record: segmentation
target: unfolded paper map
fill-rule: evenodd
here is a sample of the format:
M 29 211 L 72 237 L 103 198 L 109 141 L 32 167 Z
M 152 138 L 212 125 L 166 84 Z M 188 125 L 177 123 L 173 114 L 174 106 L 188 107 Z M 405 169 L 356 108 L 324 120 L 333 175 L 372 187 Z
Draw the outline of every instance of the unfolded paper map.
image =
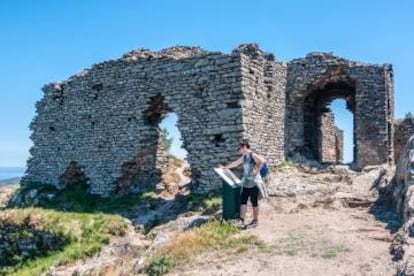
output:
M 240 185 L 241 181 L 231 170 L 227 169 L 218 168 L 214 168 L 214 171 L 227 183 L 232 186 L 236 185 Z

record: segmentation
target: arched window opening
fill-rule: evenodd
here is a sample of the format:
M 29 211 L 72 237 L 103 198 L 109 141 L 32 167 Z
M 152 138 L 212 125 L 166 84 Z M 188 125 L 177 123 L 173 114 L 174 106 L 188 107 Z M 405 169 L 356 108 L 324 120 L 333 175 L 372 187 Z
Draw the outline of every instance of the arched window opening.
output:
M 321 150 L 322 151 L 321 158 L 322 162 L 352 163 L 354 159 L 354 121 L 352 112 L 346 108 L 346 101 L 342 99 L 335 99 L 328 105 L 327 112 L 322 113 L 321 122 L 322 141 Z
M 171 113 L 166 114 L 159 124 L 159 143 L 166 153 L 168 160 L 168 169 L 164 174 L 162 183 L 165 189 L 173 192 L 180 186 L 187 184 L 191 181 L 191 171 L 190 166 L 186 159 L 188 153 L 184 147 L 181 133 L 177 126 L 177 123 L 179 119 L 176 113 Z

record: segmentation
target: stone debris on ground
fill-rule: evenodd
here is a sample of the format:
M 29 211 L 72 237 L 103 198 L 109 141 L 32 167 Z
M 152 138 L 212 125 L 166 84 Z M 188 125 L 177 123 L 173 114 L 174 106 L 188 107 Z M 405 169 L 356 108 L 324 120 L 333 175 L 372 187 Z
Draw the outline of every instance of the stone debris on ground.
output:
M 241 233 L 256 236 L 260 244 L 249 248 L 246 253 L 234 255 L 211 251 L 187 265 L 177 267 L 170 275 L 240 275 L 260 272 L 260 275 L 335 275 L 392 275 L 397 270 L 389 249 L 394 240 L 393 233 L 399 226 L 398 214 L 381 203 L 382 197 L 377 187 L 386 187 L 393 169 L 385 165 L 369 167 L 362 171 L 354 171 L 345 165 L 331 166 L 315 169 L 293 165 L 272 170 L 267 186 L 272 197 L 261 201 L 259 226 Z M 126 271 L 133 274 L 143 273 L 143 265 L 155 250 L 189 228 L 208 220 L 211 216 L 203 216 L 201 211 L 188 210 L 185 205 L 169 203 L 177 201 L 170 195 L 168 200 L 160 203 L 154 211 L 159 216 L 170 217 L 146 232 L 133 233 L 112 243 L 91 259 L 80 261 L 74 265 L 54 268 L 52 275 L 92 275 L 108 271 L 120 275 Z M 129 216 L 138 229 L 150 212 L 144 216 L 138 207 L 130 211 Z M 247 221 L 251 220 L 251 209 L 249 209 Z M 220 216 L 220 209 L 213 216 Z

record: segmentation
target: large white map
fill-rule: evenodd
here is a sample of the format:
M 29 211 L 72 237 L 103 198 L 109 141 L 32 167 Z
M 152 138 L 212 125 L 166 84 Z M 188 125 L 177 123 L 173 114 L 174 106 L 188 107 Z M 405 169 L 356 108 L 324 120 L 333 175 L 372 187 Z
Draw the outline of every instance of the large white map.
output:
M 240 185 L 241 181 L 231 170 L 227 169 L 218 168 L 214 168 L 214 171 L 227 183 L 232 186 L 239 185 Z

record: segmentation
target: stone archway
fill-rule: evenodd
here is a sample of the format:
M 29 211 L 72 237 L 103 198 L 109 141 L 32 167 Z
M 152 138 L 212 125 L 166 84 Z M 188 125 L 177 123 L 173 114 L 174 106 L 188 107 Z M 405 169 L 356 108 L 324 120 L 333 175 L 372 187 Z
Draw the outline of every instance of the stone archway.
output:
M 321 122 L 321 116 L 330 112 L 326 108 L 330 101 L 340 98 L 346 101 L 348 110 L 353 113 L 354 155 L 353 162 L 354 168 L 360 169 L 368 165 L 376 165 L 393 162 L 393 127 L 391 123 L 393 116 L 393 74 L 391 65 L 379 65 L 355 62 L 340 58 L 328 53 L 313 52 L 309 54 L 304 58 L 294 60 L 288 63 L 286 93 L 286 101 L 285 140 L 286 152 L 288 156 L 295 152 L 299 152 L 312 159 L 321 160 L 320 136 Z
M 355 83 L 344 75 L 334 81 L 328 78 L 320 80 L 308 86 L 308 93 L 303 103 L 304 117 L 304 131 L 304 143 L 303 152 L 306 157 L 323 162 L 338 162 L 342 160 L 343 154 L 343 132 L 336 128 L 334 115 L 329 107 L 331 102 L 339 98 L 345 100 L 346 104 L 346 108 L 354 114 L 355 112 Z M 354 135 L 354 156 L 353 161 L 355 159 L 356 144 L 355 146 L 356 135 Z M 355 133 L 355 125 L 353 132 Z

